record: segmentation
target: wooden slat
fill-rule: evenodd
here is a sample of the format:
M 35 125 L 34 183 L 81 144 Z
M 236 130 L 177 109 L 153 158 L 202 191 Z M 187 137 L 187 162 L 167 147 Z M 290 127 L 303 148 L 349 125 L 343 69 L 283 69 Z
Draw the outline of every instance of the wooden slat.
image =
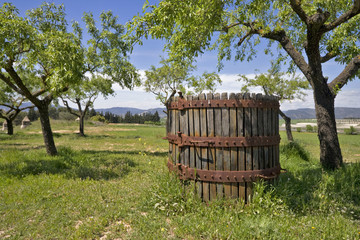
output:
M 262 108 L 258 108 L 258 114 L 257 118 L 258 120 L 257 124 L 258 134 L 260 136 L 264 136 L 264 121 L 263 117 L 264 113 L 264 109 Z M 259 169 L 263 169 L 265 168 L 264 151 L 264 147 L 259 147 L 258 150 L 259 165 Z M 257 97 L 257 99 L 263 99 L 263 95 L 262 94 L 258 94 Z
M 185 129 L 186 127 L 187 129 L 186 119 L 185 121 L 186 115 L 186 110 L 179 110 L 179 131 L 185 134 L 186 134 Z M 183 148 L 179 148 L 179 162 L 184 165 L 185 165 L 185 147 L 181 147 Z
M 189 109 L 188 111 L 189 123 L 189 136 L 195 136 L 194 133 L 194 113 L 193 109 Z M 190 147 L 189 152 L 190 156 L 189 157 L 189 165 L 191 168 L 195 168 L 195 151 L 194 147 Z M 188 100 L 192 100 L 193 98 L 193 96 L 188 96 L 187 98 Z
M 215 135 L 215 123 L 214 112 L 214 108 L 207 108 L 207 119 L 208 133 L 208 137 L 214 137 Z M 215 148 L 209 148 L 208 151 L 208 158 L 209 170 L 215 170 L 215 159 L 216 157 L 215 152 Z M 209 186 L 209 194 L 210 198 L 208 199 L 212 200 L 216 199 L 216 183 L 210 183 Z M 213 95 L 212 93 L 208 93 L 207 95 L 207 99 L 209 100 L 213 99 Z
M 237 116 L 238 126 L 237 130 L 238 132 L 237 134 L 240 138 L 241 136 L 243 137 L 245 136 L 244 121 L 244 108 L 237 108 Z M 240 171 L 244 171 L 245 169 L 246 164 L 245 161 L 245 148 L 243 147 L 238 149 L 238 170 Z M 246 196 L 246 184 L 244 183 L 239 183 L 239 198 L 243 200 L 245 200 Z M 238 94 L 235 96 L 239 99 L 243 99 L 244 96 L 242 94 Z
M 273 109 L 271 108 L 269 108 L 267 114 L 268 112 L 268 128 L 267 128 L 269 136 L 273 135 L 272 122 L 273 124 L 272 114 L 273 116 Z M 273 149 L 271 145 L 269 148 L 268 146 L 269 152 L 269 166 L 270 168 L 274 167 L 273 156 Z M 270 96 L 268 96 L 268 99 L 270 100 L 273 98 Z
M 194 109 L 194 132 L 195 136 L 200 136 L 200 109 Z M 199 148 L 194 148 L 195 154 L 195 166 L 197 169 L 201 169 L 202 165 L 201 160 L 201 152 Z M 202 191 L 203 193 L 202 186 L 202 182 L 198 181 L 196 184 L 197 193 L 200 198 L 202 197 Z M 198 96 L 194 96 L 193 98 L 194 100 L 198 100 L 199 98 Z
M 190 133 L 189 120 L 189 110 L 187 109 L 183 112 L 185 112 L 185 116 L 183 120 L 183 124 L 186 124 L 183 127 L 183 133 L 187 135 L 191 134 Z M 190 147 L 188 146 L 187 145 L 184 149 L 184 164 L 187 166 L 189 166 L 190 151 Z M 187 95 L 186 100 L 189 100 Z
M 205 108 L 201 109 L 200 110 L 200 126 L 201 124 L 200 132 L 200 136 L 205 137 L 207 136 L 207 109 Z M 201 147 L 201 155 L 202 169 L 209 169 L 208 154 L 208 149 L 205 147 Z M 209 201 L 210 198 L 209 193 L 209 183 L 207 182 L 203 182 L 203 200 L 205 201 Z M 206 98 L 205 94 L 200 94 L 199 96 L 199 100 L 205 100 Z
M 263 110 L 263 114 L 264 132 L 264 136 L 269 136 L 269 127 L 268 114 L 269 110 L 268 108 L 264 108 Z M 269 149 L 268 147 L 264 147 L 264 168 L 270 168 L 269 157 Z M 268 100 L 268 96 L 265 95 L 263 96 L 265 100 Z
M 180 112 L 179 110 L 175 110 L 175 134 L 180 131 Z M 180 163 L 180 154 L 178 145 L 175 145 L 175 163 Z M 179 98 L 177 95 L 175 98 L 175 102 L 177 102 Z
M 251 115 L 251 109 L 247 108 L 245 108 L 245 114 L 244 118 L 245 124 L 244 123 L 245 129 L 245 137 L 250 136 L 251 136 L 251 122 L 252 124 Z M 252 151 L 251 147 L 246 147 L 245 150 L 245 170 L 252 170 Z M 246 183 L 246 199 L 244 200 L 248 201 L 249 197 L 250 197 L 252 192 L 251 187 L 252 189 L 252 184 L 250 183 Z M 250 99 L 250 95 L 251 94 L 248 93 L 244 94 L 244 99 Z
M 221 122 L 222 128 L 222 136 L 227 137 L 230 135 L 229 130 L 230 130 L 229 123 L 229 108 L 222 108 L 222 124 Z M 230 161 L 230 149 L 228 148 L 223 148 L 223 167 L 225 171 L 227 170 L 231 170 Z M 224 189 L 225 197 L 230 197 L 231 195 L 231 184 L 227 183 L 225 184 L 224 185 Z M 222 93 L 221 95 L 221 99 L 228 99 L 228 94 L 226 93 Z
M 222 123 L 221 125 L 222 119 L 222 110 L 219 108 L 215 108 L 215 136 L 222 136 Z M 215 164 L 216 170 L 222 171 L 223 169 L 224 171 L 223 164 L 223 149 L 221 148 L 216 148 L 216 160 Z M 217 196 L 218 198 L 222 198 L 224 195 L 224 187 L 222 183 L 220 183 L 216 185 L 217 191 Z M 215 93 L 214 99 L 220 99 L 220 95 L 218 92 L 216 95 Z
M 258 121 L 258 112 L 259 108 L 252 108 L 251 110 L 252 132 L 251 136 L 259 136 Z M 260 169 L 259 156 L 259 147 L 252 147 L 252 169 L 254 170 L 258 170 Z M 256 94 L 252 94 L 252 98 L 255 99 L 257 99 L 257 95 Z
M 230 129 L 230 137 L 237 137 L 237 115 L 236 108 L 232 107 L 229 111 Z M 233 171 L 238 171 L 238 152 L 236 147 L 234 147 L 230 149 L 230 161 L 231 159 L 230 166 L 230 170 Z M 237 183 L 232 183 L 231 186 L 231 197 L 234 198 L 238 198 L 239 192 L 239 184 Z M 234 93 L 230 93 L 229 95 L 229 99 L 236 99 L 236 97 Z
M 171 110 L 171 132 L 172 134 L 176 134 L 175 123 L 175 110 Z M 176 157 L 175 144 L 172 144 L 171 149 L 172 147 L 171 155 L 171 159 L 174 165 L 176 162 Z M 175 97 L 172 97 L 172 101 L 175 101 Z

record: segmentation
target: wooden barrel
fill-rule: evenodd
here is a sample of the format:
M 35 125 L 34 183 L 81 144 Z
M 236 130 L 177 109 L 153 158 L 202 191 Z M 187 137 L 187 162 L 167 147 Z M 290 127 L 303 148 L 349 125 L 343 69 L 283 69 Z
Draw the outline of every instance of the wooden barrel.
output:
M 175 171 L 181 180 L 195 180 L 197 192 L 204 201 L 225 197 L 230 198 L 239 198 L 247 202 L 252 191 L 252 183 L 260 179 L 270 180 L 275 178 L 280 174 L 279 153 L 280 138 L 279 133 L 279 103 L 276 97 L 259 94 L 237 94 L 231 93 L 213 94 L 209 93 L 196 96 L 185 96 L 173 97 L 167 106 L 168 113 L 166 138 L 169 142 L 169 157 L 168 166 L 171 171 Z

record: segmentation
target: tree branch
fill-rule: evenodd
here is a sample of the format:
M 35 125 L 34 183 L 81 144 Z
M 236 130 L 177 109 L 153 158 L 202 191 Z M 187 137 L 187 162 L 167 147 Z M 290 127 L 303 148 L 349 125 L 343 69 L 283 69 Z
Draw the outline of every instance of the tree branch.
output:
M 61 97 L 59 97 L 63 100 L 62 101 L 66 107 L 70 114 L 74 115 L 78 117 L 80 117 L 80 115 L 78 113 L 74 112 L 72 108 L 70 106 L 69 108 L 68 102 Z
M 343 14 L 335 20 L 332 22 L 323 26 L 322 30 L 324 31 L 322 32 L 327 32 L 332 30 L 338 26 L 352 18 L 360 13 L 360 0 L 354 0 L 354 3 L 351 9 Z
M 308 24 L 308 17 L 303 9 L 302 10 L 301 4 L 301 0 L 290 0 L 290 5 L 291 7 L 294 11 L 300 18 L 304 23 Z
M 5 75 L 0 72 L 0 79 L 2 80 L 15 91 L 20 94 L 22 94 L 22 92 L 16 85 L 11 82 L 10 78 L 6 77 Z
M 320 58 L 321 63 L 324 63 L 330 60 L 338 55 L 339 54 L 334 53 L 336 52 L 331 51 L 329 52 L 324 56 Z
M 286 52 L 287 52 L 292 59 L 302 72 L 308 80 L 309 79 L 311 78 L 309 70 L 309 66 L 307 62 L 305 60 L 302 55 L 295 47 L 292 43 L 289 37 L 287 37 L 285 32 L 284 30 L 276 31 L 265 32 L 261 29 L 253 29 L 254 33 L 258 34 L 262 37 L 278 41 Z
M 360 54 L 352 59 L 341 73 L 331 82 L 328 85 L 332 94 L 336 97 L 338 90 L 342 88 L 348 81 L 348 80 L 356 74 L 360 67 Z

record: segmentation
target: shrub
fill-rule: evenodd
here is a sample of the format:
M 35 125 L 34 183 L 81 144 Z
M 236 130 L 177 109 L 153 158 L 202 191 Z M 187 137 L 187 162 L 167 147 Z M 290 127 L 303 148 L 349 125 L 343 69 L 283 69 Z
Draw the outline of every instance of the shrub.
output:
M 96 115 L 90 118 L 92 121 L 98 122 L 102 122 L 105 123 L 105 121 L 106 121 L 104 116 L 98 115 Z
M 306 131 L 309 132 L 313 132 L 313 127 L 310 125 L 306 125 Z
M 352 135 L 356 134 L 356 130 L 352 125 L 350 128 L 346 129 L 344 129 L 344 133 L 347 135 Z
M 297 132 L 301 132 L 302 130 L 302 128 L 301 127 L 297 127 L 296 130 Z

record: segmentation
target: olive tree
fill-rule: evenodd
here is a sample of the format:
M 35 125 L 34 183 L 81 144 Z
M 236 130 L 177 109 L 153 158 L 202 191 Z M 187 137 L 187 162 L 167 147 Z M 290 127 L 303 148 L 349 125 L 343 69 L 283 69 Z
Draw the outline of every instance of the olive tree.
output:
M 139 75 L 134 67 L 128 60 L 128 54 L 132 46 L 123 39 L 124 31 L 124 26 L 118 23 L 118 18 L 109 11 L 101 13 L 100 17 L 101 25 L 101 29 L 98 28 L 94 19 L 93 14 L 89 13 L 85 13 L 83 19 L 86 25 L 88 36 L 87 44 L 80 44 L 80 51 L 83 55 L 79 64 L 83 69 L 80 76 L 78 76 L 81 83 L 63 94 L 62 99 L 69 112 L 79 118 L 79 132 L 80 136 L 84 136 L 84 119 L 86 115 L 93 103 L 100 94 L 105 97 L 114 94 L 113 84 L 117 83 L 123 88 L 132 89 L 133 86 L 139 84 Z M 78 23 L 73 23 L 79 39 L 83 40 L 82 33 L 83 32 Z M 66 98 L 77 106 L 77 110 L 71 109 Z
M 2 118 L 6 121 L 7 125 L 7 134 L 9 135 L 13 135 L 14 131 L 14 127 L 13 122 L 15 119 L 19 114 L 21 112 L 25 110 L 34 108 L 34 106 L 33 105 L 29 106 L 24 106 L 23 103 L 26 103 L 28 100 L 23 96 L 15 92 L 7 85 L 2 82 L 0 82 L 0 104 L 3 108 L 4 109 L 0 109 L 0 118 Z
M 141 37 L 163 38 L 167 41 L 166 46 L 170 56 L 180 56 L 194 58 L 206 50 L 217 48 L 220 66 L 223 60 L 251 60 L 257 53 L 257 45 L 264 41 L 264 53 L 274 53 L 275 48 L 273 44 L 277 44 L 279 50 L 278 61 L 290 60 L 290 67 L 289 71 L 300 70 L 312 87 L 318 126 L 318 136 L 320 143 L 320 161 L 324 168 L 335 169 L 340 167 L 343 161 L 337 133 L 334 109 L 335 98 L 343 86 L 359 75 L 360 59 L 359 39 L 360 33 L 360 0 L 345 0 L 331 1 L 325 0 L 311 1 L 291 0 L 287 1 L 281 0 L 215 0 L 211 1 L 203 0 L 164 0 L 155 5 L 145 4 L 143 15 L 135 16 L 129 27 L 134 33 L 134 40 L 141 42 Z M 343 65 L 343 70 L 335 77 L 330 79 L 323 73 L 323 65 L 330 60 Z
M 242 87 L 242 91 L 248 92 L 250 87 L 260 87 L 266 95 L 273 95 L 277 97 L 280 102 L 287 101 L 291 101 L 295 99 L 299 99 L 303 100 L 304 96 L 308 95 L 303 91 L 309 89 L 309 84 L 307 80 L 295 73 L 289 74 L 280 71 L 280 65 L 272 61 L 271 68 L 265 73 L 257 74 L 254 78 L 250 78 L 245 75 L 240 75 L 239 81 L 243 82 L 244 86 Z M 293 137 L 291 129 L 291 118 L 289 117 L 280 109 L 279 112 L 280 116 L 284 119 L 285 123 L 285 127 L 288 141 L 293 141 Z
M 79 49 L 80 39 L 73 33 L 67 30 L 68 25 L 65 19 L 64 6 L 44 3 L 38 8 L 27 11 L 25 17 L 21 17 L 17 8 L 10 3 L 4 3 L 0 9 L 0 79 L 8 86 L 17 93 L 25 97 L 36 106 L 39 112 L 42 131 L 47 153 L 50 155 L 57 155 L 57 150 L 54 141 L 49 118 L 48 108 L 53 99 L 58 97 L 62 93 L 78 83 L 81 79 L 82 65 L 78 64 L 82 59 L 81 49 Z
M 217 73 L 211 72 L 213 73 L 204 72 L 201 76 L 197 76 L 192 73 L 197 69 L 188 61 L 173 60 L 167 59 L 162 59 L 160 67 L 156 67 L 152 65 L 149 70 L 145 71 L 145 80 L 143 84 L 146 91 L 155 94 L 157 99 L 166 106 L 168 99 L 176 93 L 176 91 L 180 91 L 184 94 L 200 93 L 204 91 L 204 90 L 215 91 L 216 84 L 221 84 L 221 80 Z

